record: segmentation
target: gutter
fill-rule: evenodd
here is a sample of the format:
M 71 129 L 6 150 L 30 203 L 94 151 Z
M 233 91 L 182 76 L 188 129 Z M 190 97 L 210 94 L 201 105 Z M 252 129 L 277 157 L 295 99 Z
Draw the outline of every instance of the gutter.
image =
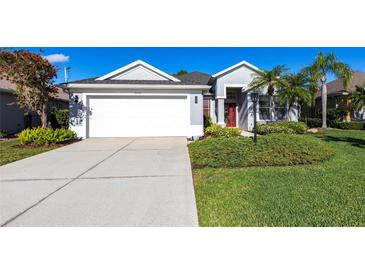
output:
M 176 89 L 181 90 L 187 90 L 191 89 L 198 90 L 208 90 L 212 87 L 211 86 L 205 85 L 157 85 L 135 84 L 80 84 L 74 83 L 76 84 L 69 83 L 66 88 L 71 89 L 130 89 L 138 89 L 157 90 L 155 89 L 164 90 Z

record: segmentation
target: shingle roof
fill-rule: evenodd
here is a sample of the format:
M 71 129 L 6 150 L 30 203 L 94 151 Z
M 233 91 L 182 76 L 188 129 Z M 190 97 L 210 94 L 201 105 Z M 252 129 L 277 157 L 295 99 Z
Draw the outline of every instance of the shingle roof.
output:
M 182 81 L 187 81 L 192 82 L 198 84 L 206 85 L 210 84 L 212 77 L 211 75 L 205 73 L 194 71 L 196 72 L 193 72 L 181 75 L 174 75 Z
M 350 92 L 354 91 L 355 90 L 356 86 L 363 86 L 365 83 L 365 73 L 361 72 L 354 72 L 352 82 L 348 90 L 347 91 Z M 336 93 L 339 92 L 346 91 L 344 87 L 342 79 L 336 79 L 336 80 L 329 82 L 327 85 L 328 94 Z
M 16 87 L 16 85 L 5 79 L 0 79 L 0 90 L 5 90 L 14 91 Z M 69 101 L 69 94 L 66 93 L 61 87 L 57 87 L 57 93 L 53 96 L 56 100 L 57 99 L 65 101 Z
M 134 84 L 167 85 L 208 85 L 208 84 L 212 77 L 208 74 L 199 72 L 193 72 L 188 74 L 177 76 L 179 75 L 172 75 L 182 81 L 180 82 L 169 81 L 163 80 L 109 80 L 111 79 L 103 80 L 95 80 L 100 77 L 97 77 L 68 82 L 74 84 Z

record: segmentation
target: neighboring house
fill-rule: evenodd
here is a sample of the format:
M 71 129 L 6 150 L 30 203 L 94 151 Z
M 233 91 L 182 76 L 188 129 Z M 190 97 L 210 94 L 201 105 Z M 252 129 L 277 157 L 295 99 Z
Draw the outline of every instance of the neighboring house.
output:
M 168 74 L 142 61 L 138 60 L 114 71 L 100 77 L 70 82 L 65 86 L 71 94 L 70 110 L 71 128 L 82 138 L 95 137 L 160 136 L 177 136 L 198 137 L 203 135 L 203 115 L 210 116 L 214 122 L 223 126 L 240 128 L 246 130 L 251 130 L 253 126 L 252 104 L 248 87 L 258 69 L 254 66 L 244 61 L 213 75 L 199 72 L 194 72 L 178 76 Z M 293 108 L 292 113 L 287 113 L 287 107 L 278 103 L 276 96 L 274 109 L 269 108 L 267 95 L 262 90 L 257 115 L 259 121 L 264 122 L 288 119 L 297 120 L 297 107 Z
M 19 132 L 25 128 L 37 126 L 41 124 L 39 118 L 37 114 L 33 112 L 27 112 L 26 110 L 19 108 L 16 102 L 16 98 L 14 94 L 15 89 L 15 85 L 8 81 L 3 78 L 0 82 L 0 130 L 5 130 L 11 133 L 15 133 Z M 50 103 L 50 107 L 53 107 L 59 109 L 65 109 L 69 107 L 69 96 L 60 88 L 58 88 L 58 92 Z
M 361 72 L 354 72 L 352 82 L 349 88 L 346 90 L 343 85 L 343 81 L 341 79 L 337 79 L 328 83 L 327 86 L 327 108 L 347 109 L 350 104 L 349 95 L 355 91 L 357 86 L 361 86 L 361 87 L 365 85 L 365 73 Z M 365 108 L 360 111 L 354 111 L 353 113 L 349 113 L 347 120 L 365 120 Z M 315 109 L 316 113 L 320 112 L 322 107 L 321 106 L 322 101 L 321 98 L 321 93 L 317 93 L 316 104 Z

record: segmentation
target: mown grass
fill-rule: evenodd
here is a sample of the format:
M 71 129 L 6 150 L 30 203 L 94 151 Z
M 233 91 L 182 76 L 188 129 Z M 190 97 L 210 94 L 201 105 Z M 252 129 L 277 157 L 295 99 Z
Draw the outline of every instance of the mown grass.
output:
M 12 140 L 2 141 L 0 143 L 0 166 L 25 158 L 44 152 L 60 147 L 60 145 L 38 146 L 26 146 L 20 145 L 19 141 L 16 139 L 10 139 Z
M 365 131 L 327 130 L 325 134 L 310 137 L 329 144 L 336 153 L 330 160 L 320 163 L 300 166 L 278 167 L 219 168 L 203 168 L 194 170 L 194 180 L 200 226 L 365 226 Z

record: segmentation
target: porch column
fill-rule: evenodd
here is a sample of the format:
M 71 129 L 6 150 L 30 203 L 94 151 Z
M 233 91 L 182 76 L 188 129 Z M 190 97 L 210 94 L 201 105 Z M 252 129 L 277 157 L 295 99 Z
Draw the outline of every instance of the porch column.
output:
M 225 126 L 224 117 L 224 98 L 220 98 L 218 99 L 217 100 L 217 121 L 218 125 Z

